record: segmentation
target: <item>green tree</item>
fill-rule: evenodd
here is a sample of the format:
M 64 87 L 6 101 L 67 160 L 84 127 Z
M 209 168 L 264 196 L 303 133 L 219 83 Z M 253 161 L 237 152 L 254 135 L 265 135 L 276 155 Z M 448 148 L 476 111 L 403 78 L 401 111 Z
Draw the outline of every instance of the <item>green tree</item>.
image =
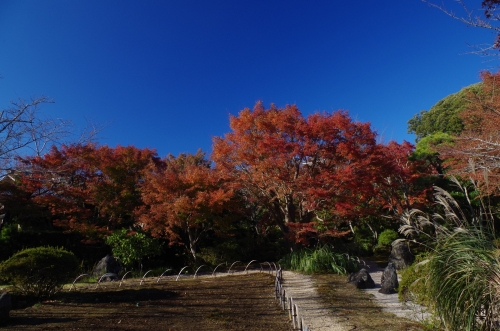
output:
M 139 266 L 143 258 L 154 256 L 161 254 L 161 245 L 157 239 L 150 237 L 144 233 L 138 232 L 131 234 L 127 234 L 127 229 L 122 229 L 115 232 L 106 239 L 106 243 L 112 247 L 113 254 L 121 263 L 127 267 L 132 267 L 136 262 Z
M 460 115 L 470 104 L 469 93 L 478 93 L 481 89 L 481 83 L 477 83 L 465 88 L 458 92 L 450 95 L 439 101 L 427 111 L 423 110 L 419 113 L 413 116 L 408 122 L 408 133 L 412 133 L 416 135 L 416 141 L 418 142 L 425 137 L 437 133 L 445 133 L 453 135 L 459 134 L 464 128 L 463 122 Z

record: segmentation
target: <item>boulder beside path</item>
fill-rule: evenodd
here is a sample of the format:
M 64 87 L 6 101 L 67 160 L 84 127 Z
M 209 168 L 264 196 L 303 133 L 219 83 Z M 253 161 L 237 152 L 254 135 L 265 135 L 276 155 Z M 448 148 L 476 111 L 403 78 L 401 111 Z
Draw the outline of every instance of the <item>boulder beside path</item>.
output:
M 352 284 L 357 287 L 355 288 L 362 289 L 375 288 L 375 283 L 367 270 L 368 269 L 363 268 L 357 272 L 353 273 L 350 274 L 348 281 L 348 283 Z
M 394 264 L 390 261 L 387 266 L 384 270 L 381 277 L 381 288 L 378 292 L 385 294 L 390 294 L 397 293 L 397 290 L 399 286 L 398 278 Z
M 399 270 L 403 269 L 411 265 L 414 261 L 414 255 L 411 253 L 407 243 L 404 241 L 396 241 L 390 246 L 392 246 L 390 255 L 387 262 L 393 263 L 396 269 Z

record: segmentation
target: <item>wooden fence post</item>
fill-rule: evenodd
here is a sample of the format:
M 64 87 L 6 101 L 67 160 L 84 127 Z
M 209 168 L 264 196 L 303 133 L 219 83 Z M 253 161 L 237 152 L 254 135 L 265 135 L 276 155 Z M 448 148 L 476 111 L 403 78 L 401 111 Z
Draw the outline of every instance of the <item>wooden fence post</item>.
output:
M 286 302 L 286 291 L 283 287 L 282 294 L 282 309 L 285 310 Z
M 296 319 L 298 329 L 301 330 L 300 321 L 298 309 L 298 307 L 295 303 L 294 305 L 295 311 L 295 321 Z

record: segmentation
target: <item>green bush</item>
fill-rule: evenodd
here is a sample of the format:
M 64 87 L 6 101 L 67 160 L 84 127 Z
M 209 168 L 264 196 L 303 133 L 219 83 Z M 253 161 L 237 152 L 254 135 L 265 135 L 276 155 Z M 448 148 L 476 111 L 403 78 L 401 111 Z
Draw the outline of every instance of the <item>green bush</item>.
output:
M 354 226 L 354 240 L 355 246 L 354 253 L 363 256 L 369 256 L 373 255 L 374 238 L 373 234 L 369 228 L 362 226 Z
M 386 246 L 391 245 L 393 241 L 395 241 L 399 237 L 397 232 L 391 229 L 387 229 L 380 233 L 380 234 L 378 237 L 378 245 L 381 246 Z
M 74 254 L 61 248 L 47 247 L 37 247 L 23 250 L 15 254 L 10 258 L 0 264 L 0 276 L 2 281 L 12 284 L 21 294 L 32 295 L 38 298 L 49 297 L 60 290 L 63 284 L 73 278 L 79 267 L 79 263 Z
M 232 238 L 231 238 L 219 244 L 212 246 L 206 247 L 202 247 L 198 256 L 205 263 L 214 266 L 218 265 L 219 263 L 236 261 L 239 260 L 246 260 L 246 257 L 242 258 L 240 253 L 244 249 L 238 246 L 238 242 Z
M 313 249 L 304 249 L 289 254 L 279 261 L 285 268 L 306 273 L 330 273 L 345 274 L 359 270 L 358 269 L 358 260 L 356 257 L 345 254 L 335 252 L 330 246 L 324 246 Z
M 162 246 L 158 240 L 147 235 L 145 233 L 137 232 L 131 235 L 127 234 L 127 229 L 122 229 L 115 232 L 106 239 L 106 243 L 112 247 L 113 256 L 117 258 L 124 266 L 131 268 L 135 262 L 136 263 L 140 264 L 143 258 L 154 256 L 161 254 Z

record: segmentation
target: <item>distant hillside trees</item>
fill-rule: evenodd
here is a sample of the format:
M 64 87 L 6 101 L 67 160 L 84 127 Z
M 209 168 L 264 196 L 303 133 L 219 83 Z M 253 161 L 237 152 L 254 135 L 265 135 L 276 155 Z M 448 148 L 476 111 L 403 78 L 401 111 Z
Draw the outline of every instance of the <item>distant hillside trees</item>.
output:
M 415 151 L 412 157 L 417 160 L 425 161 L 436 170 L 439 174 L 443 175 L 445 171 L 442 158 L 439 153 L 437 147 L 442 145 L 449 146 L 453 144 L 454 138 L 464 130 L 464 113 L 468 111 L 472 104 L 483 92 L 483 88 L 482 83 L 476 83 L 444 98 L 431 107 L 428 111 L 424 110 L 414 116 L 408 122 L 408 132 L 415 134 L 417 143 Z
M 483 81 L 480 92 L 473 94 L 467 110 L 461 114 L 464 124 L 464 130 L 454 137 L 454 145 L 443 145 L 437 147 L 442 157 L 446 160 L 445 164 L 449 167 L 448 173 L 469 179 L 474 186 L 484 196 L 500 196 L 500 93 L 500 72 L 495 73 L 483 72 L 481 76 Z
M 412 133 L 416 135 L 416 141 L 419 142 L 424 138 L 435 134 L 442 133 L 452 135 L 458 135 L 464 128 L 463 120 L 460 114 L 467 109 L 471 101 L 471 94 L 477 94 L 481 89 L 481 82 L 465 88 L 458 92 L 450 95 L 439 101 L 427 111 L 423 110 L 419 113 L 413 116 L 408 122 L 408 133 Z

